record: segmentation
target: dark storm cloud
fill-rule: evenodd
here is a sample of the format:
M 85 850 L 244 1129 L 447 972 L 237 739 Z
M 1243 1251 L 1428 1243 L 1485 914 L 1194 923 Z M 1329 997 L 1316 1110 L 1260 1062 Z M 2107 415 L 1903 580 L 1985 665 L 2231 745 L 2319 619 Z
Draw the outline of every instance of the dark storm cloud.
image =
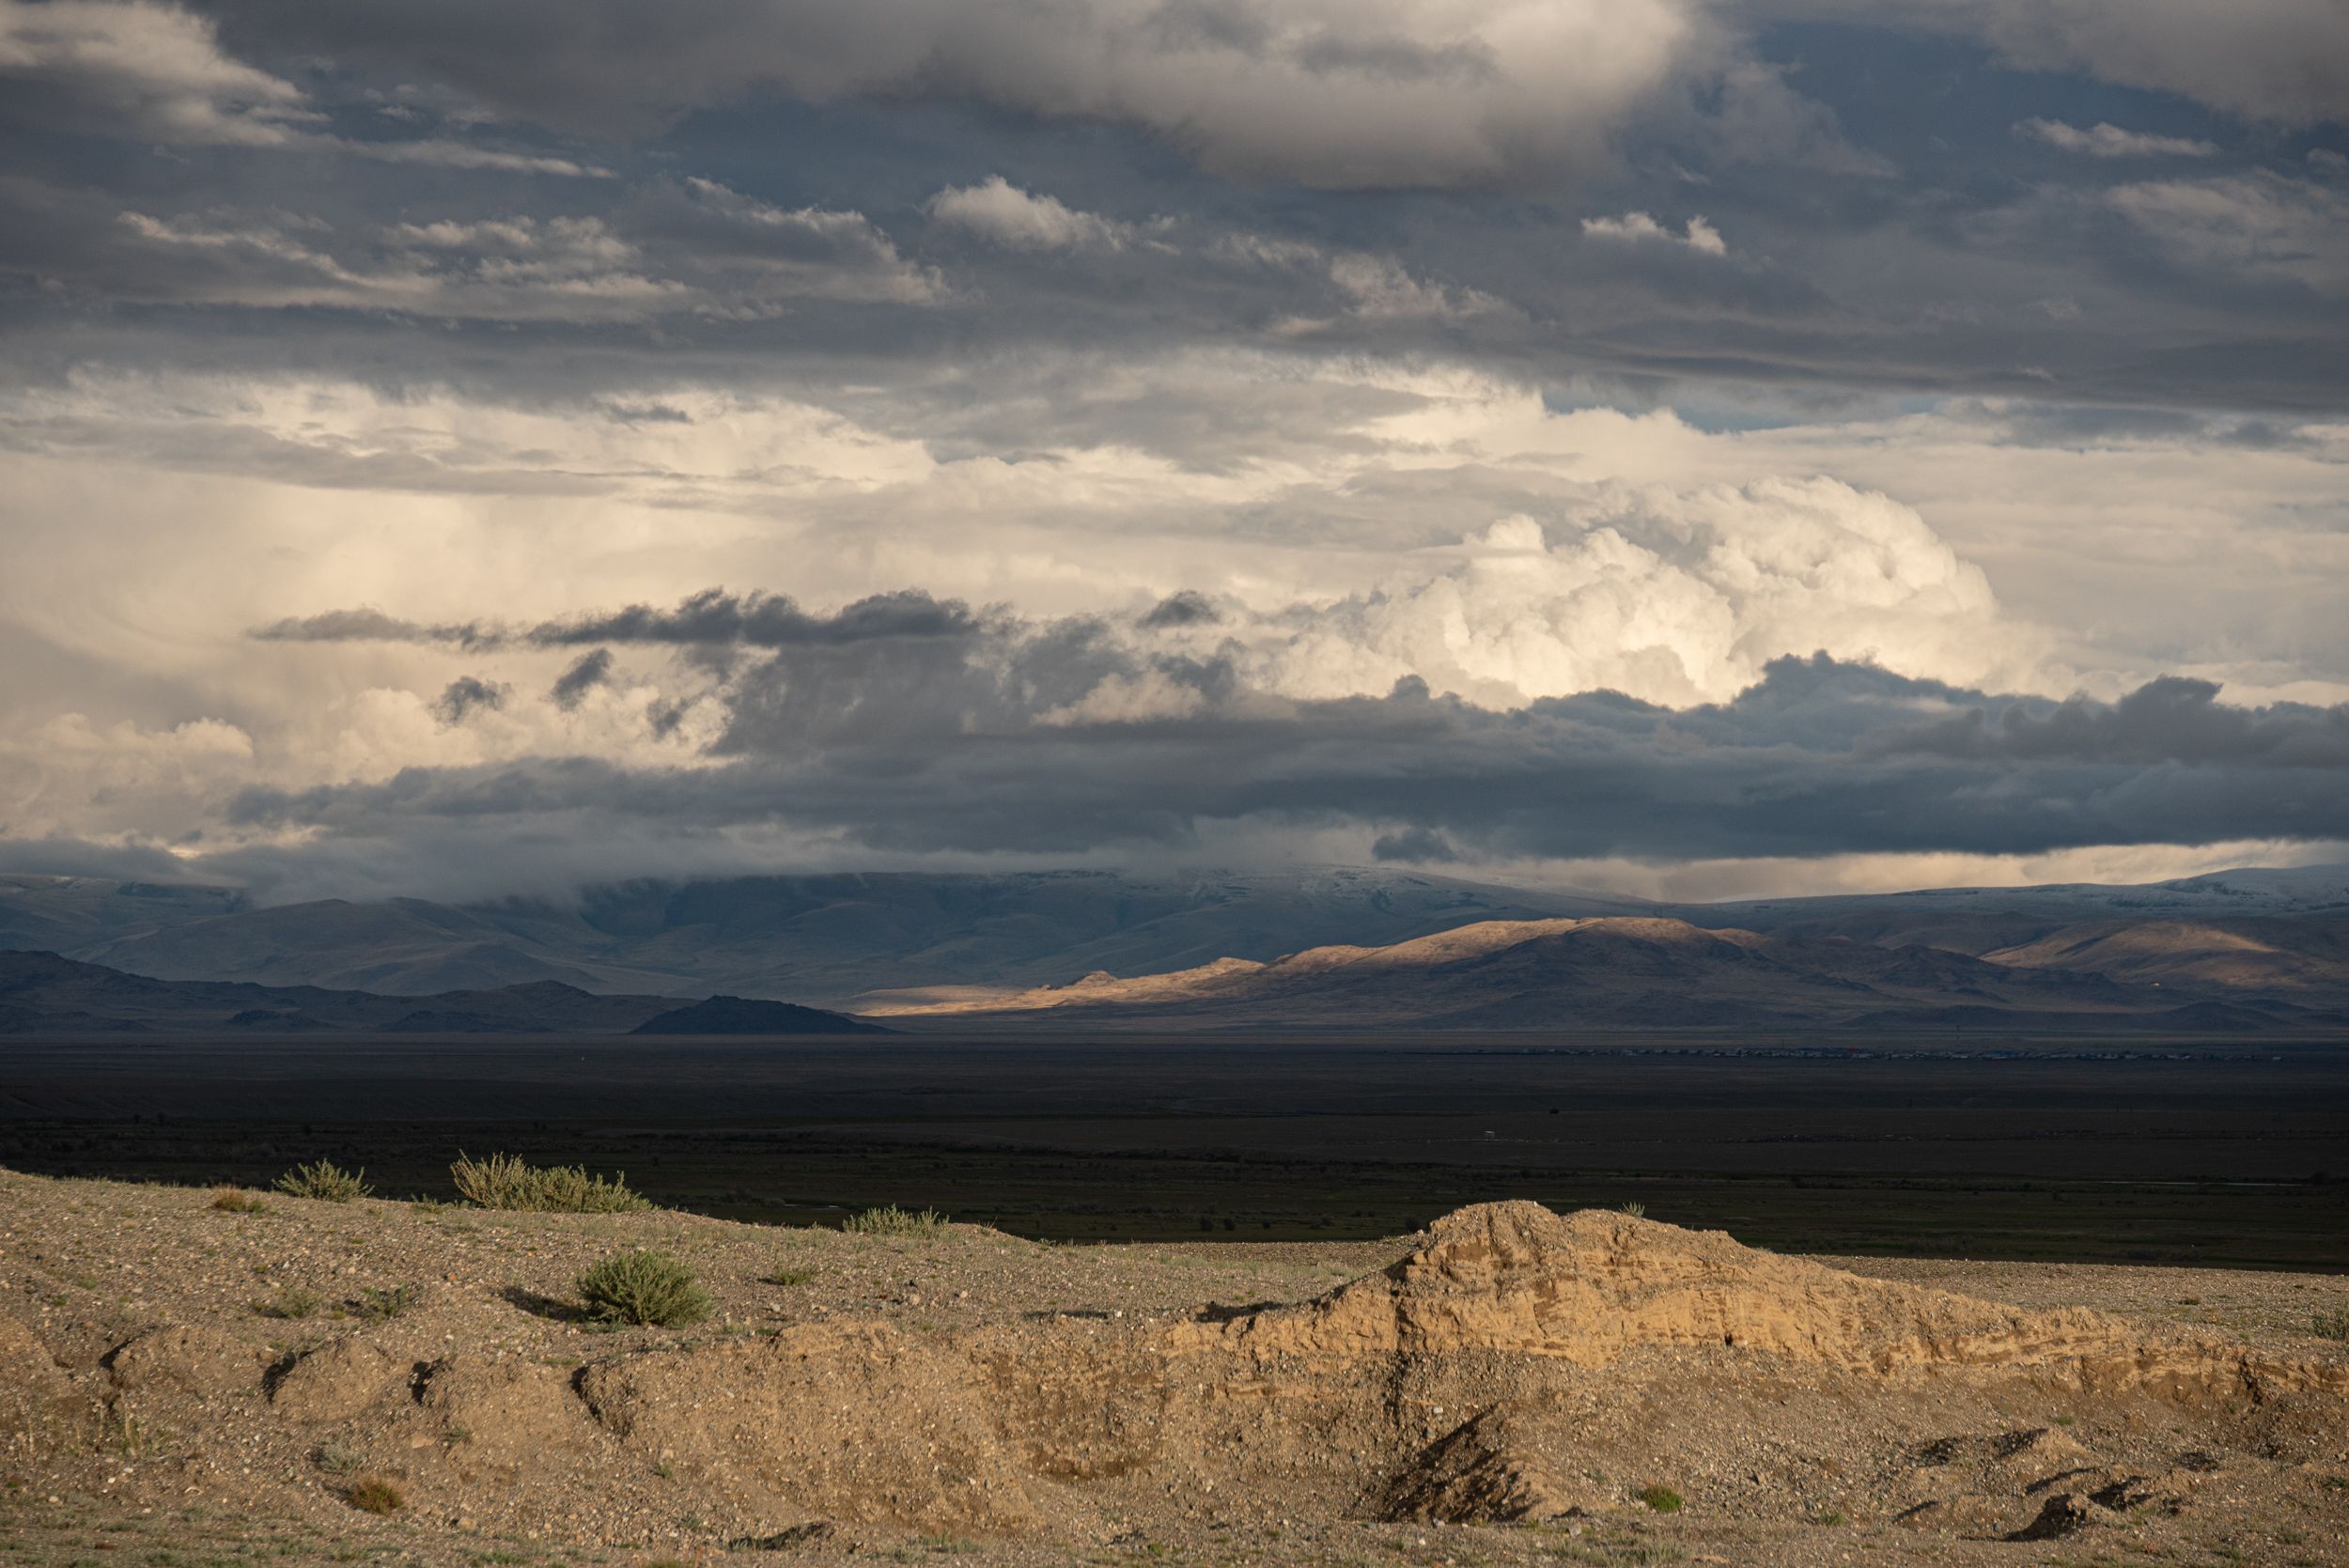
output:
M 499 645 L 509 640 L 506 634 L 478 623 L 449 623 L 428 625 L 389 615 L 370 607 L 329 611 L 304 617 L 291 617 L 251 629 L 247 635 L 260 642 L 315 643 L 369 642 L 443 643 L 469 648 L 486 648 Z
M 610 679 L 614 662 L 613 654 L 607 648 L 597 648 L 583 655 L 568 666 L 556 680 L 550 691 L 550 699 L 559 707 L 567 711 L 575 709 L 588 693 Z
M 778 648 L 851 644 L 892 639 L 961 639 L 977 635 L 984 623 L 965 603 L 910 589 L 871 596 L 828 614 L 806 613 L 789 596 L 754 592 L 739 596 L 712 587 L 665 609 L 644 604 L 515 627 L 481 622 L 425 624 L 363 607 L 282 620 L 253 629 L 248 635 L 263 642 L 387 642 L 451 644 L 473 650 L 517 646 L 552 648 L 613 643 L 699 647 Z
M 2248 0 L 2218 23 L 2208 7 L 2067 0 L 2039 20 L 2004 0 L 1768 0 L 1720 8 L 1672 0 L 1586 8 L 1597 39 L 1653 39 L 1658 52 L 1561 49 L 1561 58 L 1648 60 L 1604 92 L 1578 95 L 1482 31 L 1507 8 L 1408 4 L 1307 22 L 1268 2 L 1034 8 L 1018 0 L 889 0 L 884 4 L 515 0 L 510 6 L 217 0 L 192 12 L 145 5 L 9 8 L 32 43 L 12 53 L 2 103 L 25 125 L 0 186 L 0 308 L 19 376 L 61 376 L 93 361 L 251 372 L 365 363 L 390 383 L 460 377 L 495 396 L 638 398 L 648 380 L 825 379 L 854 359 L 917 378 L 944 354 L 1071 349 L 1118 354 L 1283 338 L 1299 353 L 1441 353 L 1533 378 L 1603 377 L 1655 392 L 1698 380 L 2254 407 L 2339 409 L 2349 334 L 2336 302 L 2349 227 L 2319 181 L 2272 177 L 2335 149 L 2175 121 L 2181 101 L 2000 69 L 1983 55 L 2144 85 L 2244 116 L 2318 125 L 2347 104 L 2336 9 L 2307 0 Z M 924 215 L 937 194 L 1003 174 L 1087 222 L 1153 241 L 1041 255 L 963 244 Z M 2107 168 L 2012 133 L 2024 86 L 2036 122 L 2104 124 L 2219 150 L 2121 199 Z M 1679 236 L 1702 217 L 1724 246 L 1592 241 L 1583 225 L 1637 214 Z M 585 163 L 490 146 L 549 127 L 599 139 L 617 179 Z M 1362 299 L 1332 272 L 1389 259 L 1430 292 Z M 89 141 L 169 145 L 192 161 L 168 178 Z M 386 106 L 446 119 L 425 143 L 379 143 Z M 755 149 L 804 141 L 843 150 L 822 165 L 777 173 Z M 1302 196 L 1288 181 L 1377 188 L 1378 201 Z M 1146 147 L 1154 136 L 1245 182 L 1206 177 Z M 1061 116 L 1129 127 L 1107 137 L 1057 127 Z M 168 307 L 123 330 L 121 303 Z M 1275 240 L 1239 268 L 1231 241 Z M 1828 18 L 1781 41 L 1772 23 Z
M 1404 681 L 1388 697 L 1289 703 L 1237 686 L 1218 664 L 1156 660 L 1122 649 L 1099 624 L 1050 624 L 958 663 L 933 644 L 797 648 L 746 676 L 712 767 L 646 770 L 585 757 L 474 768 L 412 769 L 385 784 L 245 792 L 233 811 L 240 824 L 306 828 L 363 841 L 460 825 L 621 822 L 688 832 L 761 826 L 835 835 L 875 850 L 1069 853 L 1191 843 L 1206 824 L 1248 822 L 1377 828 L 1394 856 L 1452 850 L 1468 859 L 1797 857 L 1874 852 L 2040 853 L 2072 846 L 2349 836 L 2349 765 L 2295 745 L 2178 743 L 2158 758 L 2096 744 L 1956 753 L 1919 742 L 1918 714 L 2014 708 L 2020 701 L 1825 659 L 1781 660 L 1735 701 L 1676 710 L 1602 691 L 1490 711 Z M 1195 698 L 1157 717 L 1086 718 L 1088 692 L 1149 676 Z M 2349 708 L 2239 709 L 2189 696 L 2216 723 L 2338 736 Z M 2063 704 L 2118 737 L 2180 697 L 2172 683 L 2155 683 L 2115 705 Z
M 444 725 L 458 725 L 476 711 L 495 711 L 502 708 L 511 689 L 503 683 L 491 683 L 468 675 L 451 681 L 432 706 L 432 710 Z
M 1381 835 L 1372 845 L 1372 858 L 1379 862 L 1444 863 L 1461 860 L 1460 852 L 1442 834 L 1416 827 L 1402 831 Z
M 2060 760 L 2082 763 L 2247 765 L 2281 768 L 2349 769 L 2349 707 L 2324 708 L 2288 703 L 2253 710 L 2221 704 L 2216 682 L 2173 676 L 2155 679 L 2110 706 L 2077 697 L 2056 706 L 2035 699 L 1975 707 L 1921 729 L 1885 736 L 1880 749 L 1970 759 Z
M 1183 590 L 1166 598 L 1141 617 L 1139 625 L 1150 629 L 1187 628 L 1216 623 L 1221 617 L 1212 601 L 1196 591 Z
M 892 638 L 964 638 L 977 633 L 981 624 L 967 605 L 912 589 L 868 597 L 828 615 L 807 613 L 788 596 L 754 592 L 738 597 L 714 587 L 686 598 L 671 610 L 638 604 L 617 612 L 542 624 L 520 634 L 520 640 L 542 645 L 622 642 L 677 644 L 737 644 L 766 648 L 848 644 Z

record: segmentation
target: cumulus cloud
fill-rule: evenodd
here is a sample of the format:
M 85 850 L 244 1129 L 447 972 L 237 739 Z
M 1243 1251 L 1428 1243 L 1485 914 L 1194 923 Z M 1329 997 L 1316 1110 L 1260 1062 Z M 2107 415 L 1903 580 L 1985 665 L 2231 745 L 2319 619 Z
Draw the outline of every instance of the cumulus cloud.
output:
M 1581 230 L 1586 236 L 1600 240 L 1631 243 L 1657 241 L 1679 245 L 1703 254 L 1723 256 L 1728 249 L 1719 231 L 1702 215 L 1688 217 L 1681 232 L 1676 235 L 1646 211 L 1630 211 L 1618 216 L 1581 219 Z
M 2205 158 L 2215 156 L 2219 150 L 2215 143 L 2203 140 L 2128 131 L 2102 121 L 2088 129 L 2040 116 L 2015 121 L 2015 133 L 2043 142 L 2061 150 L 2101 159 L 2161 157 Z
M 929 200 L 927 210 L 936 222 L 974 234 L 993 243 L 1019 250 L 1123 249 L 1134 233 L 1132 225 L 1068 207 L 1055 197 L 1020 190 L 999 174 L 975 186 L 945 188 Z
M 1980 569 L 1962 561 L 1913 509 L 1827 478 L 1677 489 L 1658 486 L 1600 493 L 1550 532 L 1532 517 L 1507 518 L 1465 539 L 1439 576 L 1271 621 L 1287 636 L 1261 652 L 1270 686 L 1284 692 L 1319 697 L 1383 691 L 1408 676 L 1493 706 L 1608 688 L 1662 703 L 1725 699 L 1758 678 L 1767 660 L 1797 648 L 1944 670 L 1965 660 L 1964 648 L 1999 638 L 1994 597 Z

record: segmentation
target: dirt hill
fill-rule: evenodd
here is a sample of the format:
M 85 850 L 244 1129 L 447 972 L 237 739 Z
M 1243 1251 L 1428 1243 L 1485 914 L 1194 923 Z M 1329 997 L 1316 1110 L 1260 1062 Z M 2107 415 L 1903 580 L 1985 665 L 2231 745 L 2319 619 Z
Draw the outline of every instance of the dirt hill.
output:
M 1624 1214 L 1480 1204 L 1385 1247 L 1052 1248 L 963 1226 L 899 1238 L 749 1227 L 679 1215 L 548 1216 L 268 1198 L 259 1213 L 216 1210 L 203 1192 L 0 1176 L 0 1543 L 26 1562 L 70 1562 L 102 1545 L 238 1540 L 287 1557 L 399 1548 L 428 1561 L 697 1561 L 766 1553 L 967 1555 L 1024 1562 L 1170 1559 L 1467 1562 L 2043 1562 L 2015 1543 L 2063 1538 L 2071 1560 L 2207 1554 L 2278 1564 L 2349 1561 L 2349 1353 L 2306 1330 L 2349 1299 L 2340 1280 L 1946 1264 L 1924 1272 L 1992 1281 L 2027 1300 L 2012 1305 L 1784 1256 Z M 629 1245 L 657 1245 L 690 1262 L 717 1297 L 714 1320 L 692 1329 L 602 1331 L 578 1319 L 571 1281 L 585 1264 Z

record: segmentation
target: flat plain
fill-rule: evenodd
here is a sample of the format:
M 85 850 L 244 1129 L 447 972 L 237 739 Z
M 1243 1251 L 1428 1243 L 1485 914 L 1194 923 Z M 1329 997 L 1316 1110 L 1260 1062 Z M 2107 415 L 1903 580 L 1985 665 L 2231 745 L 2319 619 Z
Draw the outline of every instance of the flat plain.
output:
M 1544 1034 L 1363 1038 L 1048 1039 L 941 1034 L 853 1040 L 340 1039 L 9 1040 L 0 1050 L 0 1165 L 50 1174 L 262 1184 L 295 1159 L 324 1155 L 367 1171 L 385 1193 L 435 1194 L 460 1149 L 624 1171 L 666 1205 L 753 1221 L 818 1223 L 871 1204 L 931 1207 L 1030 1238 L 1053 1240 L 1362 1239 L 1404 1234 L 1463 1203 L 1525 1197 L 1562 1210 L 1641 1202 L 1653 1213 L 1773 1247 L 1812 1251 L 2349 1269 L 2349 1058 L 2330 1040 L 2241 1047 L 2221 1039 L 2053 1040 Z

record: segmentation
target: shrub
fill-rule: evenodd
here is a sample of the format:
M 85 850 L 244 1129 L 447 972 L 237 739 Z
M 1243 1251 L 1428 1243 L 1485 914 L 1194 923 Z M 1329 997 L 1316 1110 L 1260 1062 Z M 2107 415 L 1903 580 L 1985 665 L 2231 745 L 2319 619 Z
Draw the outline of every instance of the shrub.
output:
M 257 1214 L 266 1212 L 266 1204 L 258 1196 L 235 1186 L 224 1185 L 213 1189 L 210 1206 L 214 1210 L 236 1213 Z
M 2349 1307 L 2318 1312 L 2312 1319 L 2312 1331 L 2318 1337 L 2336 1342 L 2349 1342 Z
M 371 1189 L 366 1181 L 364 1172 L 345 1172 L 330 1161 L 321 1160 L 309 1164 L 298 1166 L 279 1177 L 274 1185 L 277 1190 L 291 1196 L 338 1203 L 345 1203 L 370 1196 Z
M 369 1321 L 388 1321 L 404 1313 L 421 1302 L 422 1287 L 412 1283 L 404 1283 L 391 1288 L 370 1288 L 363 1290 L 357 1303 L 358 1315 Z
M 537 1212 L 608 1213 L 637 1212 L 653 1207 L 646 1199 L 628 1188 L 623 1173 L 609 1179 L 592 1175 L 582 1166 L 534 1167 L 515 1157 L 495 1154 L 481 1161 L 460 1154 L 450 1169 L 458 1191 L 467 1200 L 484 1208 Z
M 1681 1496 L 1670 1488 L 1659 1484 L 1647 1487 L 1637 1494 L 1638 1499 L 1654 1512 L 1663 1514 L 1677 1513 L 1685 1504 Z
M 331 1475 L 343 1476 L 355 1474 L 363 1466 L 363 1458 L 357 1451 L 337 1444 L 328 1443 L 314 1451 L 313 1460 L 320 1469 Z
M 912 1212 L 894 1205 L 869 1208 L 844 1219 L 842 1230 L 849 1234 L 894 1236 L 925 1236 L 938 1234 L 949 1221 L 946 1216 L 933 1209 Z
M 714 1304 L 710 1296 L 698 1285 L 692 1268 L 671 1255 L 651 1250 L 636 1249 L 615 1253 L 581 1274 L 575 1287 L 590 1317 L 602 1322 L 674 1327 L 698 1322 L 708 1316 Z
M 1643 1219 L 1646 1214 L 1646 1205 L 1642 1203 L 1635 1201 L 1623 1203 L 1619 1211 L 1627 1217 L 1637 1219 Z
M 282 1286 L 273 1297 L 251 1302 L 251 1309 L 258 1315 L 282 1319 L 298 1319 L 309 1317 L 322 1306 L 322 1299 L 317 1292 L 302 1286 Z
M 380 1515 L 388 1514 L 404 1506 L 405 1496 L 396 1484 L 380 1477 L 367 1477 L 355 1482 L 345 1494 L 346 1499 L 354 1509 Z

